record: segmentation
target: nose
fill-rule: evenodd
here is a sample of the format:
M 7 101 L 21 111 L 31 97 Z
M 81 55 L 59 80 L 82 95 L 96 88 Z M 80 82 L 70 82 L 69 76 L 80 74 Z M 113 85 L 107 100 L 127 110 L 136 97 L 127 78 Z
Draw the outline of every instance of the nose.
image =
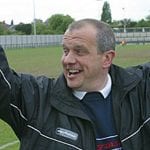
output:
M 63 56 L 63 59 L 62 57 L 64 64 L 72 64 L 76 63 L 76 59 L 74 54 L 72 54 L 74 53 L 70 51 L 69 53 L 68 51 L 68 54 Z

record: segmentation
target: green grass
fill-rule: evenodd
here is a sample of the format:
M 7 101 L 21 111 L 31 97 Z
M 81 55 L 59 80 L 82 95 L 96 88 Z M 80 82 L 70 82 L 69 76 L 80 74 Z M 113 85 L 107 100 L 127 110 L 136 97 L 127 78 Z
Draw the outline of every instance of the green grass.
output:
M 6 52 L 9 62 L 10 66 L 16 70 L 18 72 L 31 73 L 35 75 L 42 75 L 40 74 L 46 75 L 52 77 L 58 76 L 58 75 L 61 71 L 62 70 L 60 61 L 62 53 L 61 47 L 48 47 L 44 48 L 31 48 L 11 50 L 6 50 Z M 133 65 L 135 65 L 150 61 L 150 45 L 130 45 L 122 46 L 118 45 L 116 49 L 117 56 L 114 60 L 114 63 L 121 66 L 125 67 Z M 7 124 L 1 121 L 0 122 L 0 146 L 6 143 L 14 141 L 17 139 L 13 132 Z M 6 150 L 18 150 L 19 148 L 19 144 L 16 144 L 12 146 L 5 149 Z
M 12 68 L 16 68 L 14 69 L 18 72 L 31 73 L 35 75 L 42 74 L 54 77 L 54 76 L 58 75 L 61 71 L 61 66 L 60 61 L 62 53 L 62 49 L 59 47 L 46 47 L 44 48 L 31 48 L 21 49 L 13 50 L 15 49 L 8 50 L 6 51 L 8 59 L 9 62 Z
M 117 46 L 116 50 L 117 54 L 116 59 L 115 57 L 114 63 L 124 67 L 131 66 L 144 63 L 145 62 L 150 62 L 150 45 L 148 44 L 146 45 L 135 45 Z
M 11 129 L 5 122 L 0 121 L 0 146 L 7 143 L 8 142 L 12 142 L 12 141 L 16 140 L 16 138 L 14 134 L 8 134 Z M 6 140 L 7 138 L 7 141 Z

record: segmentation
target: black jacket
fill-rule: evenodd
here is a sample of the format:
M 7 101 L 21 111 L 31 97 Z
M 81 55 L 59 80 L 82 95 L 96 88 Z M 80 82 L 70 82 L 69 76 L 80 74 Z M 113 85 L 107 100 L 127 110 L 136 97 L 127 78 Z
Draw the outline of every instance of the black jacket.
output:
M 0 50 L 0 118 L 7 122 L 13 129 L 20 141 L 21 150 L 96 150 L 95 137 L 94 124 L 84 112 L 81 103 L 72 94 L 71 90 L 67 86 L 63 74 L 57 79 L 50 79 L 42 76 L 38 77 L 34 77 L 26 74 L 18 74 L 9 68 L 5 55 L 1 47 Z M 110 68 L 110 73 L 112 80 L 113 112 L 115 119 L 116 128 L 124 150 L 150 150 L 150 63 L 147 64 L 126 69 L 121 68 L 114 65 Z

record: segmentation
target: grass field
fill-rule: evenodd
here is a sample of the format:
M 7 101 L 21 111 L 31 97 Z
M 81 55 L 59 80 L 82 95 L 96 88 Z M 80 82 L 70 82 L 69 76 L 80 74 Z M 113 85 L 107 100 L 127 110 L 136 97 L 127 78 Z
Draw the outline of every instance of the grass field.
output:
M 60 47 L 49 47 L 45 48 L 36 48 L 20 49 L 12 50 L 14 49 L 8 50 L 6 52 L 10 66 L 16 70 L 18 72 L 31 73 L 35 75 L 43 74 L 44 75 L 52 77 L 56 77 L 61 71 L 61 67 L 60 60 L 62 53 L 62 51 Z M 119 65 L 123 67 L 140 64 L 145 62 L 149 62 L 150 60 L 150 45 L 130 45 L 122 46 L 118 45 L 116 49 L 117 55 L 114 61 L 114 63 Z M 10 128 L 7 124 L 1 121 L 0 122 L 0 150 L 18 150 L 19 148 L 19 143 L 17 143 L 10 145 L 4 145 L 12 142 L 17 140 L 16 136 L 14 134 Z

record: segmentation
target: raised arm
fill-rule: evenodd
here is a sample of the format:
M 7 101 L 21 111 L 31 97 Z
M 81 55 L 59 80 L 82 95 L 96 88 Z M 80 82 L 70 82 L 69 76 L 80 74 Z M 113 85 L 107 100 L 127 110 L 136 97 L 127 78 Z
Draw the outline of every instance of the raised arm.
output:
M 14 131 L 19 138 L 21 137 L 21 132 L 20 132 L 24 125 L 27 120 L 24 116 L 19 108 L 15 103 L 17 103 L 17 98 L 19 94 L 19 77 L 17 80 L 17 74 L 10 69 L 8 63 L 5 53 L 2 47 L 0 47 L 0 118 L 9 124 L 14 130 Z M 13 83 L 17 82 L 18 79 L 18 85 Z M 24 117 L 21 118 L 19 117 L 20 115 Z
M 9 115 L 8 111 L 9 110 L 5 108 L 7 107 L 8 109 L 10 99 L 11 85 L 10 80 L 11 82 L 11 74 L 12 74 L 7 61 L 4 51 L 1 46 L 0 49 L 0 116 L 3 120 L 5 117 L 3 117 Z
M 52 80 L 48 78 L 43 76 L 35 77 L 31 75 L 27 74 L 19 74 L 14 71 L 10 69 L 5 54 L 4 50 L 0 46 L 0 118 L 7 122 L 14 130 L 14 131 L 19 138 L 21 138 L 24 127 L 25 127 L 32 122 L 32 119 L 40 115 L 37 113 L 43 113 L 46 101 L 49 100 L 49 93 L 53 82 Z

